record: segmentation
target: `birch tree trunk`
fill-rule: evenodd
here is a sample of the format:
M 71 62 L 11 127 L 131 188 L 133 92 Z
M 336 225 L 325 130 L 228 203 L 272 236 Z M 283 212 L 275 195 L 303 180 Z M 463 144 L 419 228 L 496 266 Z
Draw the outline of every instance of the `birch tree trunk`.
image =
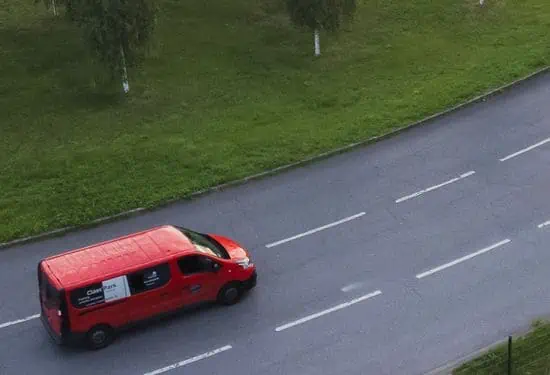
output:
M 129 86 L 127 70 L 125 57 L 124 50 L 121 43 L 120 48 L 120 50 L 122 62 L 122 84 L 124 92 L 127 93 L 129 92 Z
M 315 56 L 319 56 L 320 54 L 320 40 L 319 31 L 320 30 L 316 29 L 314 31 L 314 46 Z

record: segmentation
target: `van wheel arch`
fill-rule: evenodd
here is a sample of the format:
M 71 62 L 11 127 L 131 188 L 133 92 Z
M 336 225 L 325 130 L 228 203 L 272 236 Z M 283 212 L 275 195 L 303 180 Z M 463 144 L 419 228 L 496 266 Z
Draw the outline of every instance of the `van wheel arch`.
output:
M 115 330 L 108 324 L 99 324 L 94 326 L 87 332 L 86 337 L 86 343 L 89 349 L 96 350 L 104 348 L 110 345 L 114 341 L 115 335 Z
M 243 291 L 242 284 L 237 281 L 233 281 L 224 285 L 220 290 L 217 297 L 217 302 L 223 305 L 229 306 L 237 303 L 242 295 Z

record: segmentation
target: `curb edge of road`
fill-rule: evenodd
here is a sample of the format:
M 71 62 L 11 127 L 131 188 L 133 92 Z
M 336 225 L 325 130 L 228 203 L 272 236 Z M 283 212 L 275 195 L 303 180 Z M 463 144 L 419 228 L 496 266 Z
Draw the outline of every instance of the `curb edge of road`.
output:
M 436 368 L 424 374 L 425 375 L 452 375 L 452 371 L 459 367 L 461 365 L 483 354 L 487 353 L 493 349 L 505 343 L 508 339 L 507 337 L 504 339 L 502 339 L 461 357 L 451 362 Z
M 547 314 L 533 320 L 529 323 L 521 326 L 513 332 L 508 334 L 504 338 L 492 343 L 452 361 L 433 369 L 422 375 L 452 375 L 452 371 L 459 367 L 463 364 L 473 359 L 489 352 L 499 346 L 504 344 L 508 341 L 508 337 L 511 336 L 515 339 L 526 335 L 533 331 L 534 325 L 537 321 L 542 321 L 546 323 L 550 322 L 550 315 Z
M 250 181 L 270 176 L 315 162 L 387 139 L 429 123 L 473 104 L 484 101 L 503 92 L 533 79 L 550 71 L 550 65 L 539 69 L 527 75 L 456 105 L 381 135 L 373 137 L 338 148 L 321 153 L 314 156 L 242 178 L 197 191 L 187 196 L 168 200 L 147 208 L 137 208 L 109 216 L 99 218 L 83 224 L 61 228 L 35 235 L 0 243 L 0 251 L 31 242 L 63 235 L 75 231 L 94 227 L 120 219 L 125 219 L 141 213 L 154 211 L 175 203 L 192 200 L 211 193 L 244 184 Z

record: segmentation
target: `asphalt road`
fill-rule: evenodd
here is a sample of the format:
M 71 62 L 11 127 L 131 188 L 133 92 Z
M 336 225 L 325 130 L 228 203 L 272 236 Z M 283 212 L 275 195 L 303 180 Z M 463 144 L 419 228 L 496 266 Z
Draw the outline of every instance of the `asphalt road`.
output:
M 421 374 L 500 339 L 543 314 L 550 313 L 549 253 L 550 225 L 542 225 L 550 219 L 550 76 L 544 76 L 509 92 L 383 142 L 286 173 L 130 219 L 0 252 L 0 375 L 49 374 L 66 375 L 109 374 L 257 374 L 314 375 L 351 374 Z M 35 266 L 41 257 L 167 222 L 233 237 L 248 247 L 259 270 L 258 287 L 239 304 L 231 307 L 208 307 L 124 334 L 112 347 L 96 352 L 62 349 L 52 344 L 35 315 L 38 311 Z

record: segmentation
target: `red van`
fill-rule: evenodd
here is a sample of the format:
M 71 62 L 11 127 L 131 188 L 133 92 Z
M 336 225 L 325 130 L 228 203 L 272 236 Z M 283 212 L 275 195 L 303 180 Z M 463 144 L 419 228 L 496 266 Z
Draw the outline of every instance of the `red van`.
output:
M 227 305 L 236 303 L 244 291 L 249 290 L 255 286 L 257 277 L 255 265 L 251 264 L 248 252 L 241 246 L 228 238 L 217 235 L 200 233 L 176 226 L 162 226 L 43 259 L 38 263 L 38 280 L 42 322 L 54 340 L 59 344 L 73 343 L 84 341 L 92 350 L 107 347 L 120 329 L 147 319 L 192 305 L 212 301 Z

